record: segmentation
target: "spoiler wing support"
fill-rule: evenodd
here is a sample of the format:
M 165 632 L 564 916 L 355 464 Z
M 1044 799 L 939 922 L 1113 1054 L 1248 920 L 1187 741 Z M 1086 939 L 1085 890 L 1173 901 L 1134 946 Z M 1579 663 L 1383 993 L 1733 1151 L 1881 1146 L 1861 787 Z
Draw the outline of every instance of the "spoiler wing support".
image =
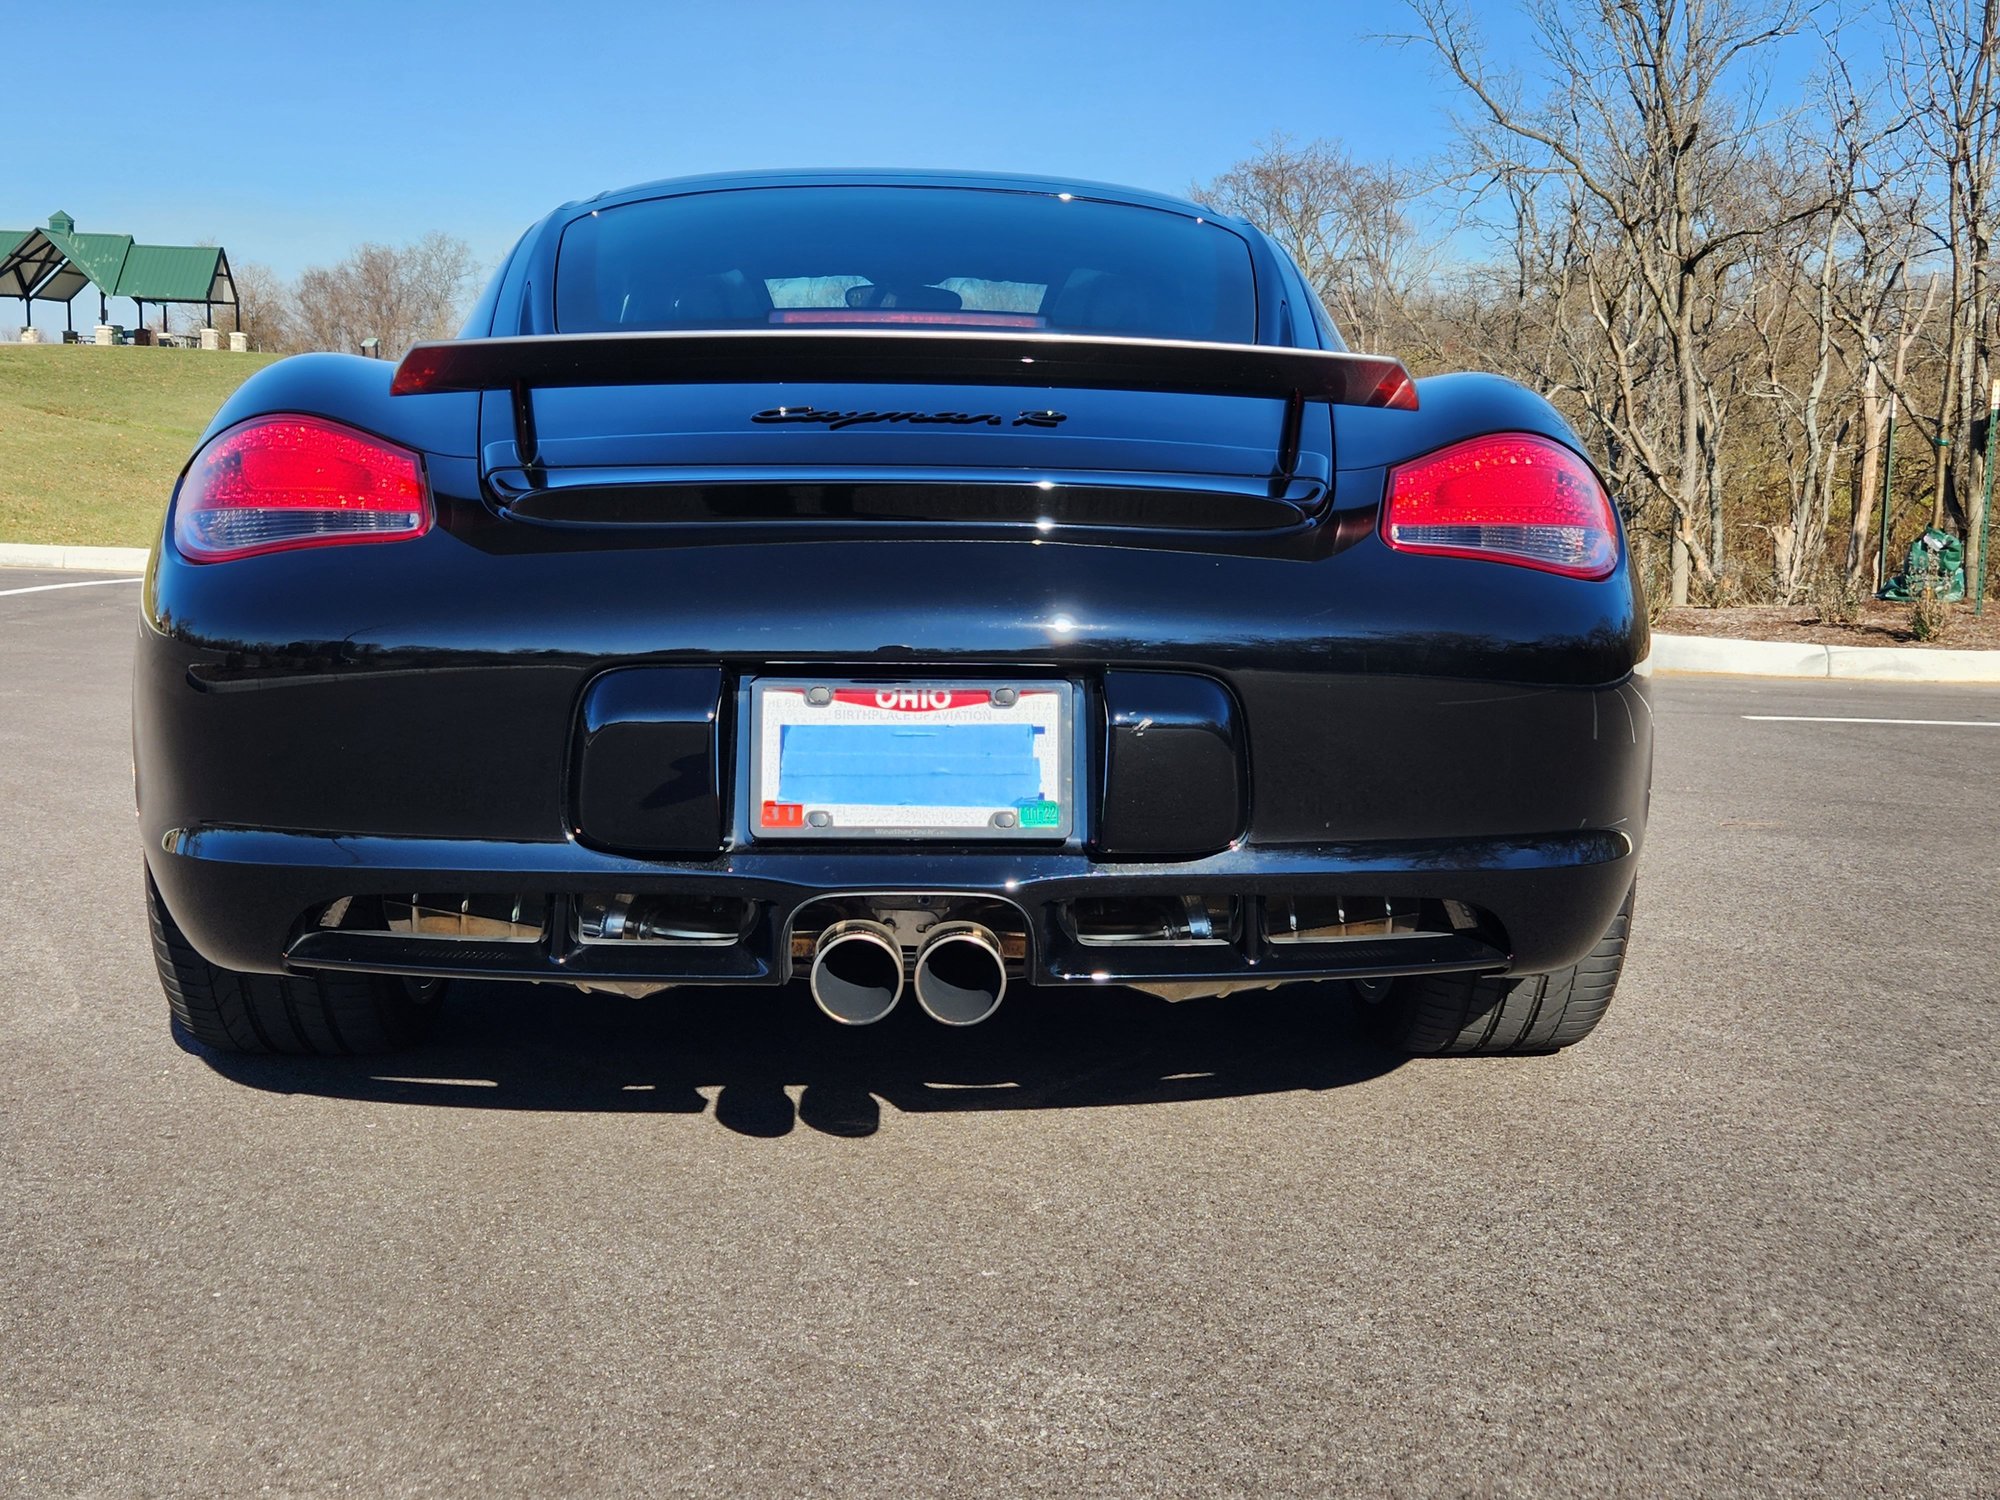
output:
M 419 343 L 406 352 L 392 379 L 392 395 L 509 391 L 521 462 L 532 467 L 538 456 L 532 394 L 536 388 L 723 383 L 803 382 L 1085 388 L 1276 398 L 1286 403 L 1279 443 L 1279 471 L 1288 475 L 1297 462 L 1305 401 L 1408 410 L 1417 407 L 1416 388 L 1402 363 L 1390 357 L 1274 346 L 1057 334 L 942 330 L 768 329 L 533 335 Z
M 510 386 L 517 451 L 523 468 L 534 469 L 539 465 L 539 445 L 534 416 L 532 390 L 526 380 L 516 380 Z

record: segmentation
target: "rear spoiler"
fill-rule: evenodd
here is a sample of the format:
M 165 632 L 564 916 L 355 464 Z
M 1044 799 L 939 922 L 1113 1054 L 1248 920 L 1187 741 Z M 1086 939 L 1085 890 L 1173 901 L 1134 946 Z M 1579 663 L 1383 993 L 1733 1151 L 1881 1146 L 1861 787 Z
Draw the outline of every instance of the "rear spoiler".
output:
M 1288 474 L 1295 465 L 1305 401 L 1415 410 L 1418 396 L 1404 366 L 1391 357 L 1259 345 L 1054 334 L 885 329 L 776 329 L 538 335 L 433 342 L 414 345 L 399 363 L 390 389 L 393 395 L 506 390 L 512 394 L 518 448 L 525 466 L 537 461 L 532 391 L 539 388 L 659 384 L 796 382 L 929 384 L 1112 389 L 1282 398 L 1287 402 L 1278 466 Z

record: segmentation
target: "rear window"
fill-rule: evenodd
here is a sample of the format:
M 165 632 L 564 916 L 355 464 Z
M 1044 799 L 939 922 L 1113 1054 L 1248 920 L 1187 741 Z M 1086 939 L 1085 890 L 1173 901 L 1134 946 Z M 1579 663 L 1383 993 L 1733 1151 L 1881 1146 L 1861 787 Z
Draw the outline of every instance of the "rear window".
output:
M 801 326 L 937 326 L 1104 334 L 1248 343 L 1254 340 L 1255 300 L 1248 245 L 1223 226 L 1167 211 L 1038 193 L 917 187 L 806 187 L 731 190 L 644 201 L 601 211 L 568 225 L 560 245 L 556 281 L 557 325 L 565 332 Z

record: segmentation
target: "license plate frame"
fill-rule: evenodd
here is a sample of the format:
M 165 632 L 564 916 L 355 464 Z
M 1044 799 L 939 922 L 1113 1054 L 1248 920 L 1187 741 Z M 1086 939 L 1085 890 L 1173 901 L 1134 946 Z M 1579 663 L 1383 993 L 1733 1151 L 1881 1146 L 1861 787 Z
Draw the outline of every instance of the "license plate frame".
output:
M 740 785 L 746 832 L 755 841 L 1066 842 L 1079 826 L 1076 775 L 1079 686 L 1054 677 L 970 678 L 941 675 L 867 679 L 789 675 L 748 677 L 742 685 L 747 728 Z M 873 746 L 885 730 L 1001 726 L 1000 740 L 1014 743 L 1012 730 L 1027 725 L 1038 731 L 1028 739 L 1035 783 L 1032 796 L 959 803 L 859 803 L 826 798 L 794 798 L 785 783 L 784 729 L 804 723 L 817 737 L 794 742 L 794 785 L 823 790 L 836 783 L 804 761 L 811 749 L 840 743 L 825 736 L 822 726 L 871 730 L 854 744 Z M 1025 787 L 1029 770 L 1019 750 L 1013 750 L 993 776 Z

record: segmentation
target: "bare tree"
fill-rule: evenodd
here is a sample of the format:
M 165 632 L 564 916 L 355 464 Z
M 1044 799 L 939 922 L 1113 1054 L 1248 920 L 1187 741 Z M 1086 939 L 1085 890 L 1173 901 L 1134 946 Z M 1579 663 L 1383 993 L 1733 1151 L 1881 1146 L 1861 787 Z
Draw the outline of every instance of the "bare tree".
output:
M 1785 514 L 1764 526 L 1773 541 L 1773 592 L 1782 603 L 1798 600 L 1820 571 L 1845 449 L 1858 413 L 1870 444 L 1878 434 L 1879 348 L 1872 337 L 1897 273 L 1890 256 L 1908 252 L 1908 203 L 1882 210 L 1883 190 L 1869 179 L 1874 155 L 1896 128 L 1878 130 L 1872 109 L 1842 59 L 1836 53 L 1828 57 L 1825 97 L 1813 132 L 1794 134 L 1786 159 L 1772 171 L 1799 180 L 1799 187 L 1757 185 L 1756 196 L 1774 201 L 1806 201 L 1819 183 L 1826 207 L 1814 217 L 1776 226 L 1755 245 L 1748 299 L 1770 310 L 1753 321 L 1763 353 L 1758 391 L 1776 416 L 1769 438 L 1784 461 Z M 1845 575 L 1855 581 L 1868 528 L 1868 508 L 1854 492 Z M 1872 215 L 1860 211 L 1869 200 L 1877 204 Z M 1873 453 L 1862 464 L 1865 485 Z
M 1773 588 L 1780 602 L 1795 602 L 1810 584 L 1825 547 L 1842 448 L 1849 425 L 1849 410 L 1840 399 L 1845 381 L 1836 340 L 1838 325 L 1834 288 L 1841 275 L 1841 219 L 1830 213 L 1791 243 L 1772 247 L 1780 266 L 1765 275 L 1759 296 L 1769 310 L 1753 323 L 1762 349 L 1760 395 L 1775 404 L 1780 418 L 1772 426 L 1787 502 L 1782 517 L 1764 526 L 1771 536 Z
M 1859 464 L 1854 479 L 1854 497 L 1844 567 L 1849 586 L 1858 590 L 1870 570 L 1869 536 L 1885 474 L 1886 441 L 1891 413 L 1902 402 L 1908 379 L 1910 352 L 1936 307 L 1942 282 L 1936 272 L 1924 278 L 1920 302 L 1909 271 L 1921 226 L 1919 201 L 1908 198 L 1884 210 L 1869 214 L 1849 213 L 1857 248 L 1852 276 L 1842 289 L 1838 311 L 1855 344 L 1861 368 L 1857 400 L 1861 427 Z M 1876 576 L 1872 582 L 1878 590 L 1885 580 Z
M 269 267 L 259 263 L 247 262 L 231 269 L 238 298 L 237 319 L 252 348 L 260 351 L 289 352 L 297 347 L 297 336 L 293 324 L 291 293 Z
M 1393 166 L 1359 163 L 1336 141 L 1316 140 L 1299 146 L 1283 135 L 1274 135 L 1253 154 L 1211 182 L 1191 188 L 1191 196 L 1262 227 L 1290 253 L 1334 315 L 1349 341 L 1363 348 L 1410 352 L 1411 341 L 1428 342 L 1429 325 L 1411 315 L 1411 301 L 1429 281 L 1435 254 L 1408 216 L 1415 191 L 1409 176 Z
M 397 358 L 414 342 L 451 335 L 460 323 L 477 266 L 469 246 L 461 239 L 434 232 L 406 247 L 361 244 L 336 266 L 311 268 L 301 274 L 293 293 L 293 321 L 302 347 L 354 351 L 366 337 L 378 338 L 383 357 Z
M 1979 554 L 1984 459 L 1973 441 L 1974 425 L 1994 367 L 1993 253 L 1996 171 L 2000 171 L 2000 89 L 1995 74 L 2000 62 L 2000 0 L 1897 0 L 1894 26 L 1906 47 L 1897 76 L 1924 162 L 1938 189 L 1943 210 L 1935 232 L 1946 263 L 1943 364 L 1934 407 L 1933 524 L 1943 525 L 1948 517 L 1962 521 L 1968 538 L 1967 578 L 1976 578 L 1985 565 Z
M 1196 194 L 1263 225 L 1296 256 L 1356 344 L 1400 353 L 1421 369 L 1470 364 L 1502 371 L 1545 393 L 1585 435 L 1619 497 L 1642 568 L 1662 546 L 1675 602 L 1698 580 L 1712 599 L 1743 593 L 1792 601 L 1831 563 L 1857 588 L 1868 574 L 1877 505 L 1888 492 L 1978 539 L 1983 455 L 1973 446 L 2000 329 L 1993 260 L 1995 174 L 2000 171 L 2000 0 L 1893 0 L 1899 58 L 1821 23 L 1834 13 L 1818 0 L 1518 0 L 1550 82 L 1538 88 L 1490 68 L 1460 0 L 1408 0 L 1417 35 L 1467 101 L 1456 148 L 1430 188 L 1411 170 L 1358 160 L 1336 143 L 1272 140 Z M 1761 105 L 1776 41 L 1810 30 L 1820 44 L 1821 86 L 1778 115 Z M 1466 237 L 1438 231 L 1449 194 L 1495 249 L 1484 263 L 1459 260 Z M 1891 478 L 1889 436 L 1905 419 L 1936 457 Z
M 1749 223 L 1720 214 L 1730 189 L 1769 148 L 1772 124 L 1760 117 L 1743 74 L 1761 49 L 1799 29 L 1808 0 L 1535 0 L 1527 7 L 1538 47 L 1562 81 L 1540 100 L 1525 101 L 1518 81 L 1489 70 L 1470 19 L 1449 0 L 1409 0 L 1425 42 L 1476 107 L 1475 122 L 1463 131 L 1474 175 L 1547 180 L 1568 197 L 1586 236 L 1579 247 L 1594 317 L 1606 336 L 1622 439 L 1642 476 L 1671 509 L 1671 587 L 1674 603 L 1686 603 L 1691 570 L 1712 578 L 1721 552 L 1717 351 L 1712 335 L 1729 271 L 1750 238 L 1825 209 L 1823 196 L 1768 205 Z M 1657 436 L 1642 417 L 1633 386 L 1635 350 L 1625 336 L 1626 296 L 1636 289 L 1640 322 L 1663 343 L 1674 378 L 1663 394 L 1671 410 L 1668 431 Z

